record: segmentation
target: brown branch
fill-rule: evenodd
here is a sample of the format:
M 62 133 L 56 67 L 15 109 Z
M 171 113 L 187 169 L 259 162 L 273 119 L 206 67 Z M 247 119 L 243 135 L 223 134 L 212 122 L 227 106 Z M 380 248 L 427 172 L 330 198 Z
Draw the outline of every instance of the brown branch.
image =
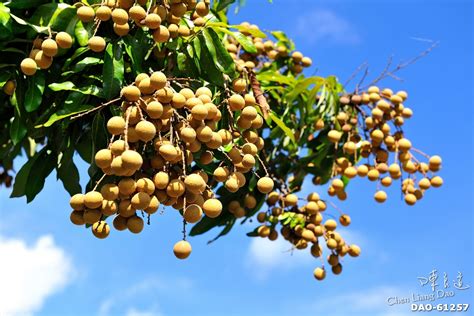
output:
M 87 111 L 71 117 L 71 120 L 75 120 L 76 119 L 87 115 L 103 108 L 120 100 L 121 100 L 121 98 L 117 98 L 102 104 L 94 108 Z
M 253 93 L 257 101 L 257 103 L 260 107 L 262 111 L 263 115 L 263 116 L 266 120 L 268 118 L 268 114 L 270 110 L 270 107 L 266 99 L 262 90 L 259 82 L 256 77 L 255 73 L 253 71 L 249 71 L 249 77 Z

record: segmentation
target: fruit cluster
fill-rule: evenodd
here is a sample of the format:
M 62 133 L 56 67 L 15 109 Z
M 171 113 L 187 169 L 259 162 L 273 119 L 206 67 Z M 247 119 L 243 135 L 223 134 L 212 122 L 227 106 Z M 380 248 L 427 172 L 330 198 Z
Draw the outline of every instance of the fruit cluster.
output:
M 102 22 L 112 21 L 115 34 L 121 37 L 126 36 L 133 27 L 145 28 L 152 32 L 155 43 L 165 43 L 174 38 L 179 37 L 186 37 L 194 34 L 194 26 L 202 26 L 206 23 L 204 17 L 210 12 L 210 1 L 208 0 L 198 2 L 195 0 L 176 0 L 164 2 L 161 4 L 147 6 L 148 0 L 108 0 L 103 2 L 98 6 L 89 6 L 81 3 L 77 3 L 77 15 L 80 21 L 84 23 L 94 23 L 96 33 Z M 91 50 L 95 52 L 100 52 L 105 49 L 106 43 L 104 37 L 96 36 L 94 32 L 94 36 L 89 39 L 88 45 Z M 187 19 L 183 19 L 186 15 Z
M 60 32 L 54 34 L 43 40 L 42 38 L 36 38 L 33 42 L 33 47 L 28 58 L 25 58 L 21 63 L 20 68 L 23 73 L 28 76 L 34 76 L 38 69 L 46 69 L 50 68 L 53 62 L 53 58 L 58 54 L 60 49 L 68 49 L 72 47 L 73 43 L 72 37 L 67 32 Z
M 336 159 L 333 172 L 334 176 L 338 175 L 351 179 L 357 177 L 367 177 L 369 181 L 377 182 L 377 190 L 373 196 L 376 201 L 382 203 L 387 199 L 387 194 L 379 186 L 387 187 L 391 186 L 394 180 L 404 178 L 402 185 L 405 202 L 409 205 L 413 205 L 424 196 L 426 190 L 432 187 L 440 187 L 443 182 L 442 178 L 434 174 L 441 169 L 441 159 L 438 155 L 430 157 L 412 146 L 411 141 L 405 137 L 402 127 L 405 120 L 410 118 L 413 114 L 412 110 L 403 104 L 407 99 L 407 93 L 403 91 L 395 93 L 389 89 L 381 89 L 376 86 L 372 86 L 364 93 L 344 96 L 340 98 L 340 111 L 336 116 L 332 129 L 328 133 L 328 138 L 337 148 L 342 144 L 342 154 Z M 328 191 L 329 195 L 336 196 L 343 201 L 347 197 L 343 178 L 336 177 L 332 181 Z M 428 158 L 428 163 L 422 162 L 417 158 L 417 154 Z M 320 129 L 322 122 L 315 122 L 316 128 Z M 360 159 L 367 161 L 363 164 L 355 165 Z
M 252 70 L 255 69 L 267 68 L 271 66 L 273 62 L 279 59 L 283 60 L 287 70 L 294 74 L 298 74 L 302 73 L 303 69 L 312 66 L 312 59 L 304 55 L 298 51 L 290 51 L 286 43 L 279 41 L 275 42 L 269 39 L 265 40 L 261 37 L 255 36 L 253 31 L 259 31 L 259 27 L 257 25 L 244 22 L 240 24 L 242 32 L 254 45 L 257 51 L 256 53 L 250 53 L 244 50 L 243 48 L 235 38 L 231 36 L 227 37 L 226 49 L 235 61 L 238 70 L 241 71 L 245 68 Z
M 246 82 L 241 79 L 234 80 L 232 91 L 228 89 L 228 96 L 216 105 L 217 98 L 208 87 L 199 87 L 195 91 L 185 86 L 178 91 L 173 88 L 173 84 L 183 85 L 166 77 L 161 71 L 150 74 L 139 74 L 133 84 L 125 87 L 121 90 L 121 98 L 113 101 L 122 102 L 122 116 L 112 116 L 107 123 L 107 128 L 112 137 L 108 148 L 97 151 L 94 162 L 104 172 L 103 183 L 98 183 L 95 189 L 83 195 L 79 194 L 71 197 L 71 221 L 76 225 L 90 224 L 95 237 L 104 238 L 111 232 L 105 218 L 114 215 L 113 226 L 118 230 L 129 230 L 134 233 L 142 232 L 144 221 L 136 212 L 140 210 L 148 215 L 155 214 L 160 204 L 180 210 L 185 223 L 197 223 L 204 214 L 212 219 L 220 215 L 223 207 L 221 202 L 217 199 L 212 187 L 221 182 L 228 191 L 235 192 L 247 183 L 246 174 L 253 170 L 258 160 L 258 153 L 264 144 L 258 130 L 263 124 L 263 119 L 257 112 L 255 99 L 247 90 Z M 187 241 L 181 241 L 175 247 L 176 256 L 182 259 L 188 256 L 191 249 Z M 261 177 L 256 186 L 265 194 L 273 189 L 273 181 L 268 177 Z M 202 167 L 216 161 L 220 165 L 209 175 Z M 227 125 L 222 123 L 222 110 L 229 119 Z

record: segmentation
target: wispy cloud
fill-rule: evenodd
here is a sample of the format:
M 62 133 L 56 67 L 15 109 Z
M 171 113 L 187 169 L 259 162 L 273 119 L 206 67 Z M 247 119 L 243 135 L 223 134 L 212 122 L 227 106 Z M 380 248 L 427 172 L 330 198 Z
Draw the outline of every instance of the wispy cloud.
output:
M 8 239 L 0 236 L 0 256 L 1 260 L 0 279 L 0 295 L 1 299 L 0 308 L 0 315 L 31 315 L 40 310 L 45 300 L 52 295 L 61 291 L 73 278 L 74 272 L 71 260 L 64 250 L 55 244 L 54 239 L 51 235 L 46 235 L 39 238 L 34 245 L 30 246 L 26 244 L 24 240 L 18 239 Z
M 388 298 L 398 296 L 403 297 L 410 293 L 410 290 L 400 287 L 383 285 L 359 290 L 352 292 L 344 292 L 339 295 L 326 296 L 322 297 L 313 303 L 310 309 L 322 314 L 330 316 L 349 315 L 365 315 L 388 316 L 404 316 L 413 314 L 409 310 L 410 306 L 405 304 L 390 306 L 387 301 Z
M 332 10 L 323 8 L 320 8 L 301 15 L 296 22 L 297 31 L 300 36 L 304 36 L 307 41 L 313 43 L 318 42 L 327 42 L 337 44 L 355 45 L 361 42 L 361 38 L 355 26 L 349 21 Z
M 273 270 L 277 268 L 281 271 L 283 269 L 290 269 L 314 263 L 314 258 L 310 255 L 309 250 L 297 250 L 291 251 L 291 244 L 289 243 L 281 237 L 275 241 L 271 241 L 267 239 L 257 237 L 251 239 L 247 254 L 245 264 L 251 271 L 255 273 L 255 277 L 260 280 L 264 280 L 270 275 Z
M 126 311 L 125 316 L 160 316 L 164 315 L 159 311 L 157 299 L 159 299 L 160 293 L 169 293 L 171 291 L 179 292 L 191 290 L 193 286 L 193 281 L 186 278 L 177 277 L 179 278 L 150 276 L 137 283 L 120 286 L 121 290 L 106 297 L 99 306 L 98 315 L 101 316 L 105 316 L 116 315 L 123 312 L 119 311 Z M 136 308 L 137 301 L 139 303 L 140 299 L 145 299 L 145 301 L 152 301 L 153 305 L 143 309 Z M 172 283 L 173 287 L 169 287 Z

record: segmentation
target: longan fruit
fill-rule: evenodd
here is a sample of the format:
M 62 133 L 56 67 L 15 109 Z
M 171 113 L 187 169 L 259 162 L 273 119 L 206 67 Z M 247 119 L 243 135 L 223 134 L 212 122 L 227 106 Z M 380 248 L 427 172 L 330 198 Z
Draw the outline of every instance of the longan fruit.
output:
M 247 194 L 244 199 L 244 204 L 246 208 L 250 209 L 254 209 L 257 205 L 257 201 L 255 197 L 253 195 Z
M 162 20 L 160 16 L 159 15 L 154 13 L 151 13 L 147 15 L 145 19 L 145 24 L 149 29 L 154 30 L 158 28 L 160 28 Z
M 203 104 L 196 104 L 191 110 L 192 115 L 194 120 L 205 120 L 207 117 L 208 113 L 207 106 L 206 106 Z
M 205 143 L 209 142 L 212 138 L 213 134 L 213 132 L 211 128 L 207 126 L 201 126 L 196 130 L 197 138 L 200 141 L 204 143 Z
M 103 185 L 100 191 L 104 199 L 111 201 L 118 199 L 119 195 L 119 189 L 117 185 L 113 183 Z
M 82 211 L 75 210 L 71 212 L 70 216 L 70 220 L 73 224 L 78 225 L 84 225 L 85 223 L 83 216 L 84 212 Z
M 164 144 L 159 147 L 159 152 L 162 157 L 167 161 L 174 161 L 178 155 L 178 153 L 177 148 L 170 144 Z
M 204 202 L 204 203 L 202 207 L 203 211 L 206 215 L 207 217 L 214 218 L 218 217 L 221 214 L 222 210 L 222 203 L 217 199 L 209 199 Z
M 84 202 L 84 195 L 79 193 L 74 195 L 70 198 L 70 205 L 73 210 L 83 210 L 85 205 Z
M 146 111 L 150 118 L 155 119 L 159 119 L 162 115 L 164 111 L 164 109 L 161 103 L 157 101 L 152 101 L 146 105 Z
M 120 140 L 120 139 L 115 141 L 111 144 L 110 148 L 113 154 L 113 155 L 117 156 L 122 154 L 126 149 L 126 144 L 124 140 Z
M 183 216 L 187 223 L 194 223 L 198 222 L 201 218 L 203 213 L 202 210 L 202 208 L 198 205 L 194 204 L 190 204 L 192 205 L 187 206 L 185 210 L 184 211 Z
M 113 22 L 119 25 L 123 25 L 127 23 L 128 23 L 129 17 L 128 13 L 124 9 L 118 8 L 112 10 L 112 18 Z
M 340 179 L 334 179 L 331 184 L 331 185 L 337 193 L 337 191 L 340 191 L 344 189 L 344 184 L 342 180 Z
M 235 94 L 231 96 L 228 101 L 229 103 L 230 109 L 233 111 L 238 111 L 242 110 L 245 105 L 245 101 L 243 97 L 237 94 Z
M 258 113 L 254 106 L 246 106 L 242 109 L 241 116 L 242 118 L 248 121 L 252 121 L 257 117 Z
M 317 267 L 313 272 L 313 276 L 318 280 L 320 281 L 324 279 L 326 276 L 326 272 L 324 268 Z
M 160 203 L 158 199 L 155 195 L 152 195 L 149 204 L 144 210 L 147 214 L 154 214 L 158 210 Z
M 334 231 L 337 227 L 337 222 L 333 219 L 329 219 L 325 221 L 324 226 L 326 230 L 330 231 Z
M 14 94 L 16 88 L 16 84 L 15 81 L 11 80 L 8 80 L 3 87 L 3 90 L 6 95 L 11 96 Z
M 94 236 L 100 239 L 104 239 L 108 236 L 110 232 L 110 228 L 108 224 L 104 221 L 101 221 L 94 223 L 91 228 L 92 232 Z
M 153 89 L 158 90 L 165 88 L 167 83 L 167 79 L 166 75 L 161 72 L 157 71 L 159 72 L 154 72 L 150 77 L 150 83 L 153 88 Z
M 112 152 L 108 149 L 100 149 L 95 155 L 95 162 L 98 167 L 102 169 L 110 167 L 113 157 L 112 156 Z
M 433 177 L 430 181 L 431 185 L 435 188 L 441 187 L 443 183 L 443 179 L 439 176 L 437 176 Z
M 336 130 L 332 130 L 328 132 L 328 138 L 331 142 L 336 143 L 341 139 L 342 135 L 342 133 Z
M 167 27 L 160 25 L 153 33 L 153 39 L 158 43 L 164 43 L 168 41 L 170 37 L 170 33 Z
M 150 95 L 155 92 L 155 89 L 152 87 L 150 78 L 143 78 L 138 84 L 137 86 L 142 94 L 145 95 Z
M 151 198 L 147 193 L 143 192 L 136 192 L 131 199 L 131 204 L 133 208 L 142 210 L 148 207 L 151 200 Z
M 127 227 L 131 233 L 137 234 L 141 232 L 143 230 L 144 226 L 144 222 L 142 218 L 135 215 L 130 217 L 127 220 Z
M 126 36 L 129 32 L 130 30 L 130 26 L 128 23 L 122 24 L 116 24 L 116 22 L 113 26 L 113 29 L 116 34 L 122 37 Z
M 358 257 L 360 255 L 361 251 L 360 247 L 354 244 L 353 244 L 349 246 L 349 250 L 348 252 L 351 257 Z
M 382 203 L 386 201 L 387 197 L 387 195 L 385 191 L 380 190 L 375 193 L 374 198 L 377 202 Z
M 232 84 L 232 87 L 234 91 L 240 93 L 245 91 L 247 87 L 247 83 L 245 79 L 241 78 L 234 80 Z
M 403 138 L 399 140 L 398 141 L 398 146 L 399 150 L 404 152 L 409 151 L 412 145 L 410 141 L 407 139 Z
M 73 40 L 71 36 L 68 33 L 64 32 L 60 32 L 56 34 L 55 39 L 55 40 L 57 44 L 60 48 L 67 49 L 72 47 Z
M 85 209 L 83 216 L 83 217 L 85 224 L 89 224 L 91 225 L 97 222 L 101 219 L 102 215 L 101 211 L 97 209 Z
M 127 196 L 129 196 L 135 192 L 136 190 L 136 183 L 134 179 L 130 178 L 124 178 L 119 181 L 118 186 L 120 194 Z
M 145 9 L 141 6 L 137 5 L 138 6 L 134 6 L 129 9 L 128 13 L 131 19 L 133 20 L 137 23 L 139 23 L 147 17 L 147 13 Z
M 112 10 L 107 6 L 103 6 L 105 5 L 101 6 L 96 10 L 96 14 L 97 18 L 101 21 L 106 21 L 110 20 L 112 12 Z
M 104 51 L 106 44 L 105 39 L 99 36 L 94 36 L 90 38 L 88 42 L 88 47 L 94 52 L 98 53 Z
M 381 179 L 381 184 L 386 187 L 389 187 L 392 183 L 392 178 L 389 176 L 387 176 Z
M 93 191 L 86 193 L 84 196 L 84 204 L 87 208 L 94 209 L 100 207 L 102 204 L 103 198 L 101 194 L 100 193 L 95 191 Z
M 303 57 L 301 61 L 302 65 L 302 66 L 306 68 L 311 66 L 312 64 L 312 59 L 308 57 Z
M 208 14 L 210 9 L 208 5 L 203 1 L 202 1 L 196 4 L 195 11 L 200 17 L 204 17 Z
M 368 170 L 367 176 L 370 181 L 377 181 L 379 178 L 380 174 L 378 170 L 377 169 L 373 169 L 369 171 Z
M 36 73 L 37 69 L 37 65 L 35 61 L 31 58 L 25 58 L 21 63 L 20 67 L 22 72 L 26 75 L 28 76 L 32 76 Z
M 108 120 L 107 125 L 107 129 L 110 134 L 115 135 L 120 135 L 124 132 L 126 124 L 125 120 L 120 116 L 113 116 Z
M 113 225 L 115 229 L 119 231 L 123 231 L 123 230 L 127 229 L 127 224 L 128 218 L 124 217 L 120 215 L 118 215 L 114 218 L 113 223 Z
M 42 51 L 39 51 L 35 54 L 34 59 L 37 65 L 40 69 L 46 69 L 50 68 L 53 62 L 53 58 L 45 55 L 46 54 Z
M 141 155 L 137 152 L 133 150 L 125 150 L 122 154 L 121 156 L 123 165 L 123 167 L 128 169 L 137 170 L 141 167 L 143 163 L 143 159 Z
M 258 227 L 257 232 L 260 237 L 265 238 L 269 236 L 271 232 L 271 231 L 270 227 L 263 225 Z
M 179 259 L 184 259 L 188 258 L 191 253 L 192 249 L 191 245 L 188 241 L 182 240 L 181 240 L 174 245 L 173 250 L 174 255 Z
M 345 214 L 344 214 L 339 217 L 339 222 L 340 222 L 342 226 L 349 226 L 351 222 L 351 219 L 349 215 Z
M 145 142 L 149 142 L 150 141 L 155 137 L 156 133 L 156 129 L 153 123 L 143 120 L 138 123 L 135 127 L 135 132 L 136 130 L 137 134 L 141 141 Z
M 82 6 L 77 9 L 77 15 L 80 21 L 85 22 L 90 22 L 94 20 L 95 14 L 94 9 L 88 6 Z
M 257 188 L 261 193 L 265 194 L 269 193 L 273 190 L 274 184 L 273 180 L 270 178 L 265 176 L 265 177 L 260 178 L 257 182 Z
M 166 189 L 167 194 L 171 197 L 177 198 L 185 193 L 185 186 L 184 182 L 178 179 L 174 179 L 170 181 Z
M 191 174 L 185 177 L 184 183 L 186 187 L 186 189 L 195 194 L 201 194 L 206 188 L 206 183 L 202 177 L 200 175 L 196 174 Z
M 134 86 L 127 86 L 121 89 L 121 96 L 125 98 L 127 101 L 131 102 L 135 102 L 139 100 L 141 95 L 140 89 Z
M 120 216 L 128 218 L 136 214 L 136 210 L 132 207 L 131 202 L 130 200 L 126 199 L 122 199 L 119 204 L 119 212 L 118 212 Z

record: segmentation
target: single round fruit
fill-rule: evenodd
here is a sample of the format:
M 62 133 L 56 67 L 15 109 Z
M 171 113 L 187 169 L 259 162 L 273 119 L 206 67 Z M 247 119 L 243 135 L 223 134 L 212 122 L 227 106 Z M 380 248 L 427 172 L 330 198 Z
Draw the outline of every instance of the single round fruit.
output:
M 229 103 L 230 109 L 233 111 L 238 111 L 242 110 L 245 105 L 245 101 L 243 97 L 237 94 L 235 94 L 231 96 L 228 101 Z
M 162 190 L 166 189 L 169 183 L 169 174 L 162 171 L 161 171 L 157 173 L 156 174 L 153 179 L 154 184 L 157 189 Z
M 108 120 L 107 125 L 107 129 L 110 134 L 115 135 L 119 135 L 123 134 L 125 129 L 126 125 L 125 119 L 120 116 L 114 116 Z
M 6 95 L 11 96 L 14 94 L 16 88 L 16 84 L 15 81 L 11 80 L 8 80 L 3 87 L 3 90 Z
M 110 20 L 112 11 L 108 6 L 103 6 L 105 5 L 101 6 L 96 10 L 96 14 L 97 18 L 101 21 L 106 21 Z
M 139 192 L 135 194 L 134 194 L 132 198 L 131 199 L 131 203 L 132 207 L 138 210 L 142 210 L 148 207 L 150 203 L 151 199 L 151 198 L 147 193 L 143 192 Z
M 257 187 L 260 192 L 264 194 L 270 193 L 273 190 L 274 184 L 273 180 L 270 178 L 265 176 L 265 177 L 260 178 L 257 183 Z
M 59 47 L 65 49 L 71 48 L 73 41 L 72 37 L 69 34 L 65 32 L 60 32 L 56 35 L 55 40 L 56 42 Z
M 113 223 L 113 225 L 115 229 L 119 231 L 123 231 L 123 230 L 127 229 L 127 224 L 128 218 L 118 215 L 114 218 Z
M 126 10 L 119 8 L 117 8 L 112 11 L 112 19 L 114 22 L 115 23 L 119 25 L 123 25 L 127 23 L 129 18 L 127 11 L 124 11 Z
M 37 69 L 37 65 L 35 61 L 31 58 L 25 58 L 21 63 L 20 67 L 23 73 L 28 76 L 32 76 L 36 73 Z
M 93 191 L 86 193 L 84 197 L 84 204 L 87 208 L 94 209 L 100 207 L 102 204 L 103 199 L 102 195 L 99 192 Z
M 316 268 L 313 272 L 314 277 L 318 280 L 320 281 L 324 279 L 326 275 L 325 269 L 323 268 L 317 267 L 319 268 Z
M 124 195 L 125 196 L 129 196 L 135 192 L 136 190 L 136 183 L 134 179 L 130 178 L 124 178 L 119 181 L 118 186 L 120 194 Z
M 135 215 L 130 217 L 129 217 L 127 221 L 127 227 L 131 233 L 137 234 L 139 233 L 143 230 L 144 226 L 144 222 L 143 219 Z
M 410 193 L 406 194 L 404 198 L 405 202 L 409 205 L 414 205 L 417 201 L 417 199 L 415 195 Z
M 94 36 L 90 38 L 88 42 L 88 47 L 94 52 L 98 53 L 104 51 L 106 44 L 105 39 L 99 36 Z
M 74 195 L 70 198 L 70 202 L 69 202 L 72 209 L 77 210 L 83 210 L 85 205 L 84 204 L 84 195 L 80 193 Z
M 141 155 L 137 152 L 133 150 L 125 150 L 121 155 L 123 167 L 128 169 L 137 170 L 141 167 L 143 163 L 143 159 Z
M 187 206 L 185 210 L 184 211 L 183 216 L 187 223 L 194 223 L 198 222 L 201 218 L 203 213 L 202 209 L 199 205 L 195 204 L 190 204 L 192 205 Z
M 143 120 L 138 123 L 135 127 L 135 131 L 136 131 L 139 138 L 144 142 L 148 142 L 152 140 L 155 137 L 156 133 L 156 129 L 153 123 Z
M 324 226 L 326 230 L 330 231 L 334 231 L 337 227 L 337 222 L 333 219 L 329 219 L 325 221 Z
M 131 102 L 135 102 L 139 100 L 141 95 L 141 93 L 138 87 L 132 86 L 127 86 L 121 89 L 121 96 L 125 98 L 127 101 Z
M 85 22 L 90 22 L 94 20 L 95 14 L 94 9 L 88 6 L 82 6 L 77 9 L 77 15 L 80 21 Z
M 204 203 L 202 207 L 203 210 L 207 217 L 214 218 L 220 215 L 222 211 L 222 204 L 219 200 L 215 199 L 209 199 L 204 202 Z
M 52 66 L 53 59 L 52 57 L 46 56 L 44 52 L 43 51 L 39 51 L 35 54 L 34 59 L 37 65 L 40 69 L 47 69 Z
M 184 181 L 186 188 L 186 189 L 195 194 L 201 194 L 206 188 L 206 183 L 202 177 L 200 175 L 196 174 L 191 174 L 187 176 L 186 177 Z
M 102 186 L 101 191 L 100 191 L 104 199 L 111 201 L 116 200 L 119 196 L 119 190 L 118 186 L 114 183 L 109 183 Z
M 437 176 L 433 177 L 430 181 L 431 185 L 436 188 L 441 187 L 443 183 L 443 179 L 439 176 Z
M 70 219 L 73 224 L 78 225 L 80 226 L 85 224 L 85 222 L 83 216 L 84 212 L 83 211 L 73 210 L 70 215 Z
M 328 132 L 328 138 L 331 142 L 336 143 L 341 139 L 342 135 L 342 133 L 336 130 L 332 130 Z
M 106 168 L 110 167 L 113 158 L 112 156 L 112 152 L 108 149 L 102 149 L 98 151 L 95 156 L 95 162 L 98 167 L 103 169 Z
M 382 203 L 386 201 L 387 197 L 387 195 L 385 191 L 380 190 L 375 193 L 374 198 L 377 202 Z
M 91 228 L 92 232 L 94 235 L 96 237 L 100 239 L 104 239 L 108 236 L 110 232 L 110 228 L 108 224 L 104 221 L 100 221 L 95 223 L 94 223 Z
M 183 240 L 176 243 L 173 248 L 174 255 L 179 259 L 186 259 L 191 254 L 192 248 L 189 242 L 187 241 Z

